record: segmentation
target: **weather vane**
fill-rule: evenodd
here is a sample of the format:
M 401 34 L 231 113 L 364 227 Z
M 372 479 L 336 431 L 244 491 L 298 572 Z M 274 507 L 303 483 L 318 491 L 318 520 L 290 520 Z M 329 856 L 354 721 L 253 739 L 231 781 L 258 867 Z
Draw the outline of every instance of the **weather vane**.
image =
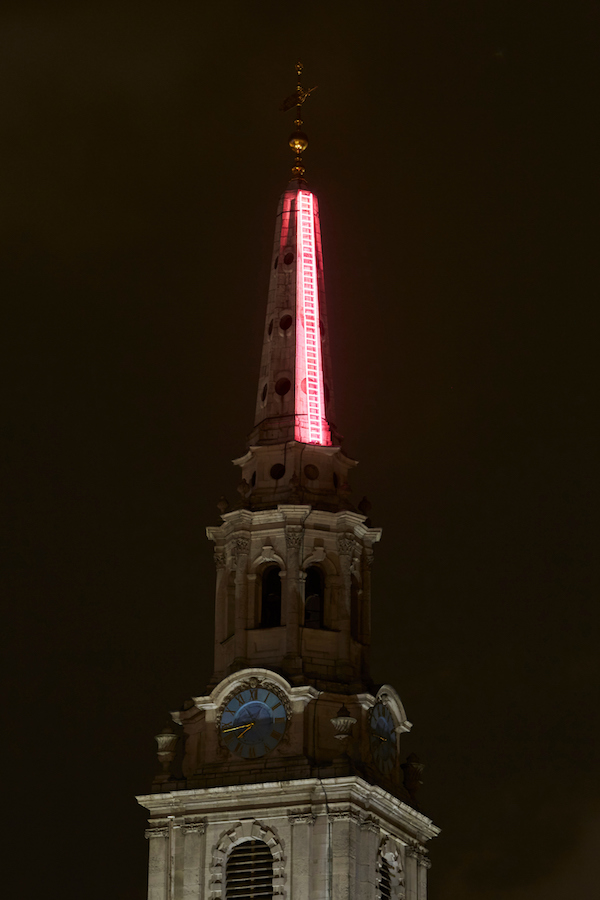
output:
M 302 117 L 302 106 L 307 98 L 316 88 L 316 86 L 309 89 L 304 89 L 301 84 L 300 80 L 303 69 L 302 63 L 298 62 L 296 65 L 296 69 L 298 81 L 297 87 L 295 92 L 283 101 L 280 110 L 285 112 L 296 106 L 296 118 L 294 122 L 296 129 L 289 138 L 289 145 L 295 154 L 295 164 L 292 170 L 292 178 L 303 180 L 305 173 L 305 168 L 302 164 L 302 153 L 307 149 L 308 143 L 308 137 L 301 129 L 303 124 Z

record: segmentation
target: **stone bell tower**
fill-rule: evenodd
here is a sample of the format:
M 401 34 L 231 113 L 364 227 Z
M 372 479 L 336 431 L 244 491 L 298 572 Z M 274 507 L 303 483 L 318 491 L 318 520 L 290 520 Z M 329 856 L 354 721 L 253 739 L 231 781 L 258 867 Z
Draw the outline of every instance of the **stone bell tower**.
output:
M 234 461 L 242 470 L 236 505 L 220 501 L 221 524 L 206 529 L 215 549 L 216 577 L 214 672 L 205 694 L 187 701 L 156 740 L 163 771 L 155 780 L 152 793 L 137 798 L 150 814 L 149 900 L 426 900 L 427 841 L 439 831 L 419 809 L 416 798 L 422 767 L 415 756 L 401 763 L 399 737 L 411 727 L 397 692 L 390 685 L 374 686 L 369 669 L 372 559 L 382 531 L 371 526 L 366 505 L 353 503 L 347 478 L 356 463 L 345 455 L 334 422 L 318 201 L 305 182 L 301 155 L 308 143 L 302 128 L 301 108 L 309 92 L 299 84 L 283 108 L 296 108 L 295 130 L 289 142 L 296 155 L 292 178 L 280 200 L 277 215 L 254 425 L 245 455 Z

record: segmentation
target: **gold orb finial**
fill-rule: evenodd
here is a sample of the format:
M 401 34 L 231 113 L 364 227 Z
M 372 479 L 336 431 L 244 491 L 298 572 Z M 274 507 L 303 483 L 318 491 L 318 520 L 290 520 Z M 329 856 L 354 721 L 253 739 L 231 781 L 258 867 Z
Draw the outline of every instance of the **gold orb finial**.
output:
M 296 106 L 296 118 L 294 122 L 296 129 L 290 136 L 289 141 L 289 146 L 296 155 L 294 167 L 292 169 L 292 179 L 303 179 L 306 170 L 302 164 L 302 153 L 308 148 L 308 138 L 302 129 L 303 122 L 301 116 L 302 110 L 302 106 L 307 98 L 316 88 L 304 89 L 301 84 L 300 80 L 303 69 L 302 63 L 298 62 L 295 67 L 298 81 L 296 91 L 283 102 L 280 108 L 284 112 Z

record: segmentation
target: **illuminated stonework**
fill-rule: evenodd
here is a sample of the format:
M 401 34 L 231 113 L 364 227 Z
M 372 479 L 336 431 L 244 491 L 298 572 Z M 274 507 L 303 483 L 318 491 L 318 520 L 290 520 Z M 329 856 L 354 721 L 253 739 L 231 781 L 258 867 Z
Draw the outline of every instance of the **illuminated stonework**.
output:
M 325 401 L 324 392 L 318 281 L 317 276 L 315 226 L 315 206 L 313 194 L 308 191 L 299 190 L 296 199 L 297 266 L 296 273 L 296 303 L 295 428 L 295 438 L 299 442 L 331 446 L 330 430 L 325 417 Z

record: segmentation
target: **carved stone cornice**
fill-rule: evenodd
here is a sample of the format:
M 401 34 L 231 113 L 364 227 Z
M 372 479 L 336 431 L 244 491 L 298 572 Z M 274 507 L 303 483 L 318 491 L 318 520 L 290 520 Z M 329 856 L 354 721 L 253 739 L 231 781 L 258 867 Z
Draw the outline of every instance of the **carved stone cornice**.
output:
M 355 546 L 355 542 L 354 538 L 350 535 L 342 535 L 337 537 L 337 542 L 338 552 L 340 555 L 349 556 L 353 553 Z
M 378 821 L 373 815 L 368 815 L 361 819 L 359 824 L 361 829 L 367 831 L 378 834 L 380 833 L 380 825 Z
M 146 839 L 156 838 L 158 837 L 163 838 L 167 838 L 169 834 L 169 830 L 168 826 L 159 826 L 146 829 L 144 835 Z
M 186 819 L 181 826 L 182 833 L 196 833 L 201 834 L 205 833 L 206 827 L 206 821 L 203 817 L 197 819 L 192 817 Z
M 239 556 L 248 555 L 250 548 L 250 541 L 247 537 L 237 536 L 231 541 L 229 547 L 233 564 L 235 566 L 237 566 Z
M 357 811 L 350 809 L 344 810 L 336 810 L 328 812 L 328 821 L 332 822 L 336 820 L 343 820 L 355 822 L 357 824 L 361 825 L 361 817 Z
M 431 862 L 424 847 L 415 841 L 411 841 L 406 847 L 406 854 L 408 857 L 415 858 L 419 864 L 427 868 L 431 868 Z
M 302 543 L 303 535 L 303 530 L 300 528 L 287 527 L 285 531 L 286 546 L 290 549 L 299 549 Z
M 314 825 L 317 817 L 312 811 L 305 811 L 294 809 L 287 810 L 288 816 L 288 821 L 293 825 L 301 824 Z

